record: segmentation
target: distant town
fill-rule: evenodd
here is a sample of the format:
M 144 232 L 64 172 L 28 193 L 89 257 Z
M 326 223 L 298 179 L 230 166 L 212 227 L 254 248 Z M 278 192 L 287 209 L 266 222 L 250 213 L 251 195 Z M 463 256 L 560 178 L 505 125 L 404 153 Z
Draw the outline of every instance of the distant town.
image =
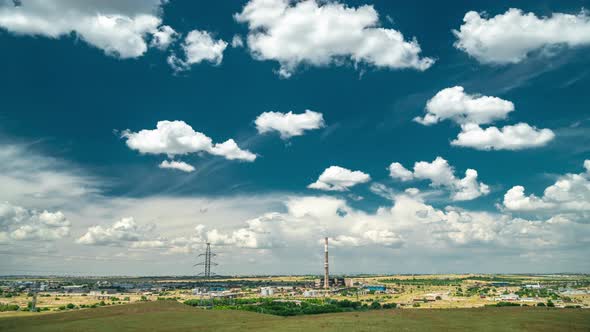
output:
M 590 275 L 495 275 L 467 274 L 462 275 L 401 275 L 379 276 L 333 276 L 328 279 L 329 288 L 325 288 L 325 279 L 317 276 L 268 276 L 226 277 L 218 276 L 208 279 L 188 277 L 47 277 L 17 276 L 3 277 L 0 281 L 0 300 L 2 311 L 24 312 L 29 311 L 61 311 L 146 301 L 172 300 L 195 306 L 208 307 L 218 304 L 231 304 L 248 299 L 264 299 L 279 303 L 290 302 L 297 305 L 307 301 L 316 302 L 320 299 L 357 303 L 360 308 L 447 308 L 495 306 L 499 305 L 590 308 Z M 254 310 L 265 301 L 255 301 L 249 304 Z
M 323 276 L 312 275 L 300 276 L 217 276 L 211 269 L 215 264 L 210 260 L 215 256 L 208 242 L 205 252 L 198 256 L 204 259 L 194 266 L 204 270 L 197 276 L 146 277 L 86 277 L 6 276 L 0 278 L 0 312 L 26 312 L 63 311 L 142 302 L 168 300 L 206 309 L 218 306 L 223 308 L 270 313 L 283 316 L 347 311 L 404 308 L 412 309 L 425 308 L 471 308 L 489 306 L 525 306 L 571 308 L 590 308 L 590 274 L 514 274 L 498 275 L 476 274 L 420 275 L 330 275 L 329 264 L 329 240 L 326 236 L 324 243 Z

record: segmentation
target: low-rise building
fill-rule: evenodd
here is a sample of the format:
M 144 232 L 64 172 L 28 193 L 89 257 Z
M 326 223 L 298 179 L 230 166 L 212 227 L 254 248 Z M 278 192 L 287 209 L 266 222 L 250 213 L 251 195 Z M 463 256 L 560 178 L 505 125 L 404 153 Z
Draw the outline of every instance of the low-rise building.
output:
M 387 289 L 386 286 L 382 285 L 366 285 L 362 287 L 366 289 L 366 290 L 370 292 L 371 291 L 385 293 Z
M 303 296 L 306 297 L 316 297 L 321 295 L 322 293 L 320 291 L 316 290 L 306 290 L 303 292 Z
M 66 293 L 85 293 L 88 291 L 88 287 L 85 285 L 69 285 L 65 286 L 62 286 L 63 291 Z
M 498 298 L 495 299 L 498 301 L 517 301 L 521 298 L 516 294 L 513 293 L 509 294 L 503 294 Z
M 271 287 L 261 287 L 260 291 L 260 295 L 263 296 L 273 296 L 274 294 L 274 289 Z
M 353 278 L 346 278 L 345 277 L 344 282 L 345 287 L 351 288 L 354 287 L 356 282 L 355 281 Z
M 538 283 L 536 284 L 528 284 L 524 285 L 524 288 L 531 289 L 540 289 L 543 287 Z
M 345 285 L 345 278 L 339 277 L 335 277 L 333 278 L 329 278 L 328 281 L 329 287 L 344 287 Z M 324 288 L 324 281 L 323 277 L 322 279 L 319 278 L 314 280 L 314 284 L 315 288 Z

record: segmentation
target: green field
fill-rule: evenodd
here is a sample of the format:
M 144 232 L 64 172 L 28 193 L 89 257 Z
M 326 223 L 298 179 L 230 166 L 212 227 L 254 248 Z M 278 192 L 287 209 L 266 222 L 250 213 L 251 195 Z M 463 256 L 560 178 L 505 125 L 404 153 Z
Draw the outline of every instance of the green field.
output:
M 62 332 L 73 331 L 259 331 L 390 331 L 394 330 L 409 331 L 531 331 L 590 331 L 590 309 L 570 309 L 526 308 L 520 307 L 508 308 L 446 309 L 387 310 L 288 317 L 273 316 L 241 311 L 217 310 L 204 310 L 169 301 L 150 302 L 73 311 L 69 312 L 37 314 L 20 317 L 0 317 L 0 331 L 58 331 Z

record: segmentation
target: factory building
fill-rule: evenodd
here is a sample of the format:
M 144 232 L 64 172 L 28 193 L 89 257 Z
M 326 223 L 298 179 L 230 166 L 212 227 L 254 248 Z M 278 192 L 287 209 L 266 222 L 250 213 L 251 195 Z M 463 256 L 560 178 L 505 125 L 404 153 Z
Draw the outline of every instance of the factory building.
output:
M 332 278 L 328 278 L 328 283 L 327 283 L 329 288 L 336 287 L 345 287 L 346 283 L 345 284 L 346 279 L 342 277 L 334 277 Z M 319 278 L 314 280 L 314 284 L 315 288 L 325 288 L 326 283 L 324 279 L 319 279 Z
M 345 287 L 350 288 L 351 288 L 355 286 L 355 284 L 357 284 L 355 280 L 351 278 L 345 278 L 344 281 Z

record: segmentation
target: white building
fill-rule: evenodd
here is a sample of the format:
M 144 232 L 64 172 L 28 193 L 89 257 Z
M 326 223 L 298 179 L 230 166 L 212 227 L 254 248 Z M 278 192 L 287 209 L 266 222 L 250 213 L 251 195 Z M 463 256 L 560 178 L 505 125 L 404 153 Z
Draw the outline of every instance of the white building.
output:
M 538 289 L 542 288 L 540 284 L 538 283 L 536 284 L 530 284 L 524 285 L 524 288 L 531 289 Z
M 199 295 L 203 294 L 207 292 L 207 289 L 205 288 L 201 288 L 197 287 L 197 288 L 192 289 L 192 294 L 195 295 Z
M 315 290 L 307 290 L 303 292 L 303 296 L 306 297 L 316 297 L 321 295 L 321 293 L 319 291 Z
M 503 301 L 517 301 L 521 298 L 516 294 L 510 293 L 512 294 L 503 294 L 498 298 L 496 298 L 496 300 Z
M 261 287 L 260 292 L 261 296 L 273 296 L 274 294 L 274 289 L 271 287 Z

